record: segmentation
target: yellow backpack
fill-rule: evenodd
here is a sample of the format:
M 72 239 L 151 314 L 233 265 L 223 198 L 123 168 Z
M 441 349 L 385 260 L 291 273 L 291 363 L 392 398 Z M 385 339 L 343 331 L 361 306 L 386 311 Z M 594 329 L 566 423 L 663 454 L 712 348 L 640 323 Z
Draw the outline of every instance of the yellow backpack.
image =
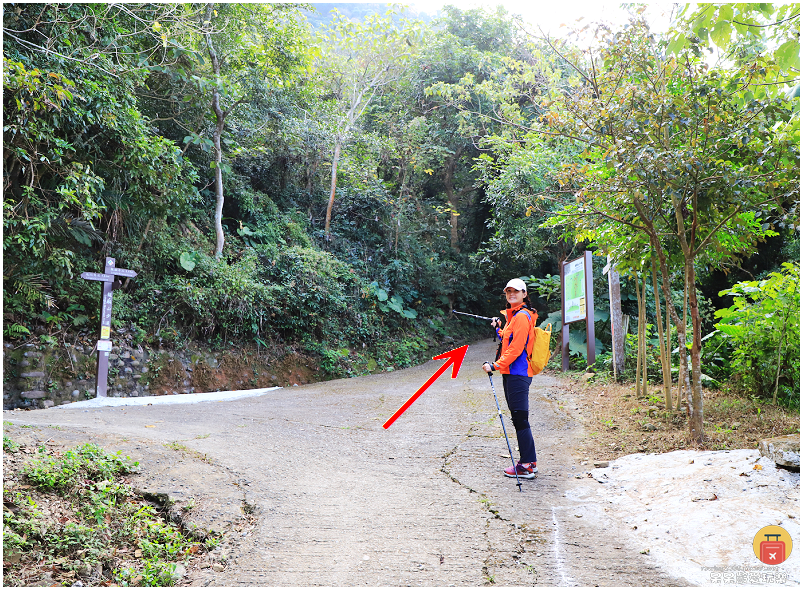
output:
M 535 326 L 534 331 L 534 339 L 533 346 L 529 355 L 529 361 L 533 375 L 539 374 L 547 364 L 550 358 L 549 344 L 552 330 L 552 324 L 548 324 L 546 330 Z

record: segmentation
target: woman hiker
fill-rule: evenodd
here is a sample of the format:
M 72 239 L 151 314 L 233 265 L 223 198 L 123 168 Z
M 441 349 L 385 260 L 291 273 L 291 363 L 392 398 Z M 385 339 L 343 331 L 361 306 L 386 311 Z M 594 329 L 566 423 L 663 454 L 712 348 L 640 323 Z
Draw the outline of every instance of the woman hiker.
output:
M 529 391 L 533 374 L 529 360 L 535 335 L 534 330 L 538 316 L 536 310 L 531 307 L 524 282 L 517 277 L 508 282 L 504 290 L 507 302 L 507 309 L 503 312 L 507 321 L 505 328 L 500 329 L 500 318 L 495 318 L 492 323 L 501 342 L 497 358 L 493 363 L 484 363 L 483 370 L 488 373 L 498 370 L 502 375 L 505 396 L 517 437 L 520 459 L 516 467 L 509 467 L 504 470 L 505 476 L 529 479 L 536 477 L 536 450 L 529 422 Z

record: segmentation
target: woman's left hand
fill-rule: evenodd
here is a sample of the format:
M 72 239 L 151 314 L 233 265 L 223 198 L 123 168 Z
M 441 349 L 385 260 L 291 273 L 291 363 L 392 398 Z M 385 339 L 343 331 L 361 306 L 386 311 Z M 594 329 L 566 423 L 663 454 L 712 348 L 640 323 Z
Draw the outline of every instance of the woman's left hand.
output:
M 493 370 L 490 363 L 487 362 L 483 364 L 482 369 L 487 373 L 491 373 Z

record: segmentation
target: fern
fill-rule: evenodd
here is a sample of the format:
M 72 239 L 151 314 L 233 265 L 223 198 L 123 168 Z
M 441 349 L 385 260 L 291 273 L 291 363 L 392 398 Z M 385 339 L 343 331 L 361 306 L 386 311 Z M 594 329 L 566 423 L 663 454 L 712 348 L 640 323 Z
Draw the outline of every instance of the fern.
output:
M 4 336 L 10 338 L 18 338 L 24 335 L 30 335 L 31 333 L 26 327 L 17 323 L 9 325 L 5 325 L 3 332 Z
M 28 275 L 12 279 L 13 286 L 16 292 L 21 294 L 26 302 L 31 303 L 39 303 L 44 304 L 46 308 L 50 308 L 55 307 L 55 298 L 48 292 L 49 286 L 45 280 L 39 275 Z

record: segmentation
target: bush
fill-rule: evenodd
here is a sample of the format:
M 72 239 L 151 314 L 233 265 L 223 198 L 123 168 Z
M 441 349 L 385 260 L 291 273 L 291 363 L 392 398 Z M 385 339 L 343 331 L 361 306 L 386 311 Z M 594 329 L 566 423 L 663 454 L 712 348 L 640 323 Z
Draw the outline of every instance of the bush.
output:
M 800 265 L 788 262 L 783 264 L 783 271 L 770 273 L 765 280 L 740 282 L 730 289 L 721 291 L 720 295 L 732 295 L 735 303 L 729 308 L 720 310 L 715 314 L 722 320 L 715 326 L 732 341 L 733 351 L 731 367 L 737 385 L 743 390 L 763 396 L 771 393 L 774 401 L 780 400 L 788 405 L 795 405 L 800 401 L 793 397 L 800 392 L 800 287 Z

